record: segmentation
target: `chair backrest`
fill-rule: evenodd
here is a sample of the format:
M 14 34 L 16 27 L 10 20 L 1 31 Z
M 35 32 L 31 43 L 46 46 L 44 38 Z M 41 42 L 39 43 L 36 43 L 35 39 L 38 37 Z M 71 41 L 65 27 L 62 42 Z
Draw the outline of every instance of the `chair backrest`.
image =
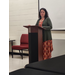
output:
M 23 34 L 21 35 L 20 44 L 28 44 L 28 34 Z

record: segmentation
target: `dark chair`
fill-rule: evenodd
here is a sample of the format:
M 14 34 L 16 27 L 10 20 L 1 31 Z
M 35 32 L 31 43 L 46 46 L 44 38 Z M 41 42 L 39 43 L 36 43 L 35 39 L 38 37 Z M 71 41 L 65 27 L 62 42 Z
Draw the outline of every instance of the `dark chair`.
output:
M 29 45 L 28 47 L 28 34 L 22 34 L 21 37 L 20 41 L 20 45 L 16 45 L 12 46 L 12 59 L 13 57 L 13 50 L 19 50 L 20 53 L 20 49 L 22 51 L 21 55 L 23 60 L 23 51 L 24 49 L 28 49 Z

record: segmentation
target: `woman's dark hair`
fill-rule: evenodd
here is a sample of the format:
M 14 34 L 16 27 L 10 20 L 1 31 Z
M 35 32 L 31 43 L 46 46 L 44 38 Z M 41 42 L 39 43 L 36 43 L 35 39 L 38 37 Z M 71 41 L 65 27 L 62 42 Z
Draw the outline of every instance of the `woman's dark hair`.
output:
M 48 13 L 46 9 L 45 8 L 41 8 L 39 12 L 39 17 L 41 20 L 41 15 L 40 14 L 41 10 L 44 10 L 45 12 L 45 20 L 48 16 Z

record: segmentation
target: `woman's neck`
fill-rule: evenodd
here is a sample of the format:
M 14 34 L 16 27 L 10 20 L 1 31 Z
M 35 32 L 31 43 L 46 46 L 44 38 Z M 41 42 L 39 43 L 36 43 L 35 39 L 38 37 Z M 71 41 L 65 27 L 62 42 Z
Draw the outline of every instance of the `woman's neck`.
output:
M 41 19 L 46 19 L 43 17 L 41 17 Z

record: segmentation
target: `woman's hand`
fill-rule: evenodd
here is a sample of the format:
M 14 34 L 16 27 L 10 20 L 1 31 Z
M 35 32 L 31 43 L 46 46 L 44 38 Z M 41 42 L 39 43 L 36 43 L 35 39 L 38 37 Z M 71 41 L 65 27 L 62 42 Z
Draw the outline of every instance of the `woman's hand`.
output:
M 32 25 L 27 25 L 30 26 Z

